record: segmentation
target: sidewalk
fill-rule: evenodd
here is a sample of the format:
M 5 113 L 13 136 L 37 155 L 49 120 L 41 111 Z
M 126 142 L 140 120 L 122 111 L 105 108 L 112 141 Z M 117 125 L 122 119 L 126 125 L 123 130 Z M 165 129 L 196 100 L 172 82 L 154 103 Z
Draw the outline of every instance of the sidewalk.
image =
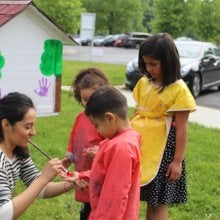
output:
M 191 113 L 189 117 L 189 121 L 198 123 L 207 127 L 217 128 L 220 129 L 220 110 L 201 106 L 197 106 L 197 110 L 195 112 Z M 135 102 L 133 98 L 132 93 L 131 91 L 127 90 L 122 86 L 118 86 L 120 87 L 116 87 L 126 96 L 128 102 L 128 106 L 131 107 L 135 107 Z M 69 91 L 69 86 L 62 86 L 62 90 L 65 90 Z

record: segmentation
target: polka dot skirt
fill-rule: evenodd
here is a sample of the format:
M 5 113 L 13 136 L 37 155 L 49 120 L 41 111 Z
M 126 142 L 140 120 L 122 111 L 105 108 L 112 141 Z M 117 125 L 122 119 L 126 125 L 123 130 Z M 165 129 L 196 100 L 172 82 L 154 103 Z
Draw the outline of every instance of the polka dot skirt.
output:
M 172 162 L 174 154 L 175 148 L 175 137 L 176 131 L 174 126 L 172 126 L 169 134 L 167 144 L 165 150 L 160 167 L 158 173 L 153 181 L 151 181 L 148 185 L 144 186 L 141 187 L 141 191 L 140 198 L 141 201 L 146 201 L 149 205 L 156 206 L 160 203 L 161 204 L 165 204 L 167 205 L 173 203 L 183 203 L 187 202 L 187 195 L 186 180 L 185 161 L 183 161 L 182 166 L 182 175 L 180 179 L 174 182 L 168 182 L 166 177 L 165 175 L 169 164 Z

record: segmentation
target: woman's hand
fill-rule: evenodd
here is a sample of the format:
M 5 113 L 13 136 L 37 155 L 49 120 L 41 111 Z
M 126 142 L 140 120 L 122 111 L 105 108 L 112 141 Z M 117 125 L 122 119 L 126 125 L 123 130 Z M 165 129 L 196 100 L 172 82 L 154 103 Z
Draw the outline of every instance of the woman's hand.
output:
M 182 162 L 180 162 L 172 161 L 168 167 L 166 174 L 166 176 L 168 179 L 168 181 L 175 181 L 179 179 L 180 179 L 180 178 L 182 174 Z
M 62 161 L 57 158 L 54 158 L 48 161 L 48 162 L 42 171 L 41 176 L 46 182 L 50 182 L 53 179 L 59 174 L 62 172 L 63 172 L 63 166 Z

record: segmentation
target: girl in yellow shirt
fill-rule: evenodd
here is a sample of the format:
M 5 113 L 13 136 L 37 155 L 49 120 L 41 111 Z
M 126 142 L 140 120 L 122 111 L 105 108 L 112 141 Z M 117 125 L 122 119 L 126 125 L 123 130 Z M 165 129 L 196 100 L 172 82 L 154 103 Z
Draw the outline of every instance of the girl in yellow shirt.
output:
M 140 70 L 145 76 L 140 79 L 132 92 L 137 103 L 136 111 L 134 116 L 131 121 L 132 127 L 141 134 L 141 200 L 148 202 L 146 219 L 151 220 L 157 219 L 164 220 L 168 219 L 168 204 L 175 203 L 185 203 L 187 200 L 187 195 L 184 154 L 187 141 L 187 126 L 189 113 L 196 109 L 196 105 L 194 99 L 187 86 L 181 78 L 180 71 L 180 63 L 177 49 L 171 36 L 165 33 L 155 35 L 147 39 L 142 45 L 139 52 L 139 59 L 138 64 Z

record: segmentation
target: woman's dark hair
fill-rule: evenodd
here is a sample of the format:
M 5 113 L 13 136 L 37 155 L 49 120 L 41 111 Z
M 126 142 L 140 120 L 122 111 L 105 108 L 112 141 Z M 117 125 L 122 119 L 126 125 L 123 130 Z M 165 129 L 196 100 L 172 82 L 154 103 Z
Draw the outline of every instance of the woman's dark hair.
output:
M 81 101 L 80 90 L 83 89 L 98 88 L 105 85 L 109 85 L 109 83 L 108 79 L 105 75 L 100 69 L 96 68 L 89 68 L 79 71 L 78 73 L 72 84 L 72 88 L 71 89 L 73 93 L 76 100 L 80 103 L 81 103 Z
M 138 66 L 141 73 L 146 75 L 149 78 L 151 78 L 150 74 L 148 73 L 146 68 L 146 64 L 144 63 L 143 56 L 147 56 L 152 57 L 158 60 L 160 60 L 161 64 L 161 69 L 163 76 L 163 80 L 160 89 L 161 92 L 164 88 L 164 87 L 169 85 L 177 80 L 181 78 L 180 71 L 180 63 L 178 51 L 176 47 L 173 39 L 170 35 L 166 33 L 161 33 L 163 34 L 157 34 L 150 37 L 145 40 L 141 46 L 139 52 Z
M 0 123 L 1 123 L 3 119 L 7 119 L 9 123 L 13 126 L 16 122 L 21 121 L 30 108 L 34 108 L 34 105 L 31 99 L 27 96 L 23 94 L 17 92 L 13 92 L 8 94 L 1 99 L 0 100 Z M 18 156 L 25 158 L 29 156 L 28 149 L 17 146 L 14 151 L 13 153 L 14 153 Z M 0 125 L 0 142 L 4 141 L 4 137 L 2 125 Z
M 127 110 L 128 112 L 127 100 L 125 96 L 117 89 L 113 87 L 109 86 L 102 86 L 92 94 L 87 103 L 86 107 L 85 112 L 87 116 L 91 116 L 95 118 L 99 118 L 101 119 L 104 117 L 106 112 L 111 112 L 119 116 L 120 118 L 125 119 L 127 118 Z

